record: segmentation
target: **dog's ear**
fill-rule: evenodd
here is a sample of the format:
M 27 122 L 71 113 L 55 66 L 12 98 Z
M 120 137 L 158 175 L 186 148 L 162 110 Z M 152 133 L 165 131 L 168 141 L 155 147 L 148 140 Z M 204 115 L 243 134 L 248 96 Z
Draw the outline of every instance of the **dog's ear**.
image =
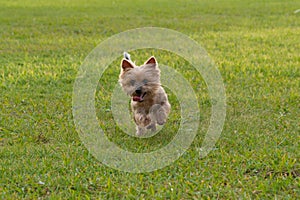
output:
M 121 64 L 121 68 L 125 71 L 129 70 L 130 69 L 134 68 L 133 62 L 132 64 L 130 61 L 129 61 L 125 59 L 122 59 Z
M 153 66 L 157 66 L 157 62 L 154 56 L 151 56 L 145 63 L 145 65 Z

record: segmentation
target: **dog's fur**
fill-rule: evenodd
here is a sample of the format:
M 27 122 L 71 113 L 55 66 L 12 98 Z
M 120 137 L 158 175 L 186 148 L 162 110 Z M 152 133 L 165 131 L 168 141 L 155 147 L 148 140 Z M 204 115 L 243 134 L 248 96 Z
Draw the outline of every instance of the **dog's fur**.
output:
M 131 98 L 131 106 L 137 131 L 136 134 L 139 136 L 144 134 L 147 129 L 154 131 L 156 130 L 156 124 L 161 125 L 165 124 L 169 113 L 171 108 L 170 104 L 169 104 L 167 95 L 160 83 L 160 71 L 158 67 L 158 64 L 154 56 L 150 57 L 142 66 L 136 66 L 130 59 L 130 55 L 124 52 L 124 58 L 121 62 L 121 73 L 120 71 L 119 81 L 123 89 Z

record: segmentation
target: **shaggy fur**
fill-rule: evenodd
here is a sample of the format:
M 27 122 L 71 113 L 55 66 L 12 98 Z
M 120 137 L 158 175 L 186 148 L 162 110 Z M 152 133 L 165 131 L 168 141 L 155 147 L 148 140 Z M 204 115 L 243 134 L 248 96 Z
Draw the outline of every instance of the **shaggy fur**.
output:
M 156 130 L 156 124 L 161 125 L 165 124 L 171 107 L 168 101 L 168 97 L 164 90 L 161 86 L 160 81 L 160 71 L 156 60 L 153 56 L 148 59 L 143 65 L 139 67 L 134 64 L 130 59 L 129 54 L 124 53 L 124 58 L 121 62 L 121 72 L 119 77 L 119 81 L 123 89 L 131 98 L 131 106 L 137 131 L 136 134 L 139 136 L 144 134 L 147 129 L 154 131 Z

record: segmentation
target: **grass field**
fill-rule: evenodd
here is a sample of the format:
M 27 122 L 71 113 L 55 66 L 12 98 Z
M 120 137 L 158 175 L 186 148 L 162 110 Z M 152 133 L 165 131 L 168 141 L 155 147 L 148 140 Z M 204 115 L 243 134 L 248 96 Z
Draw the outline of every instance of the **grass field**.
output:
M 249 0 L 238 0 L 140 1 L 121 0 L 109 1 L 62 1 L 57 0 L 49 1 L 20 0 L 10 1 L 0 0 L 0 198 L 5 199 L 79 199 L 83 198 L 120 199 L 300 199 L 300 88 L 300 13 L 293 12 L 300 8 L 300 2 L 291 0 L 265 0 L 261 1 Z M 130 53 L 139 64 L 153 54 L 161 61 L 178 70 L 185 78 L 189 80 L 197 95 L 201 112 L 198 134 L 188 151 L 173 164 L 155 172 L 134 174 L 115 170 L 104 165 L 92 156 L 81 142 L 74 126 L 72 112 L 72 99 L 73 85 L 79 67 L 91 50 L 110 36 L 129 29 L 153 26 L 173 29 L 189 36 L 203 46 L 217 65 L 222 76 L 226 90 L 227 102 L 227 114 L 223 132 L 214 149 L 207 157 L 200 159 L 198 151 L 209 124 L 211 104 L 204 81 L 198 75 L 195 79 L 192 67 L 183 59 L 168 52 L 154 49 L 134 51 Z M 147 139 L 131 138 L 116 127 L 111 115 L 110 100 L 112 89 L 118 78 L 120 60 L 116 60 L 99 83 L 96 95 L 99 124 L 110 139 L 124 148 L 138 152 L 152 151 L 163 146 L 169 142 L 178 128 L 177 122 L 180 116 L 178 101 L 172 92 L 168 91 L 173 110 L 170 119 L 162 133 Z

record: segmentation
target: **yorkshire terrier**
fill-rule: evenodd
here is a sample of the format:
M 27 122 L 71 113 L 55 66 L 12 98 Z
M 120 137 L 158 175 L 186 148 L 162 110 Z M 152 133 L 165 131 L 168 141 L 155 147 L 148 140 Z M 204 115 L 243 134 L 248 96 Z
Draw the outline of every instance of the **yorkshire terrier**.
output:
M 150 57 L 142 66 L 137 66 L 132 62 L 128 53 L 124 52 L 124 57 L 121 62 L 121 70 L 119 78 L 119 82 L 124 90 L 131 98 L 131 107 L 134 117 L 133 117 L 136 124 L 136 135 L 139 136 L 143 135 L 148 128 L 152 131 L 156 131 L 156 125 L 162 125 L 166 123 L 168 115 L 170 112 L 171 107 L 169 103 L 167 95 L 160 82 L 160 71 L 158 67 L 158 64 L 154 56 Z

